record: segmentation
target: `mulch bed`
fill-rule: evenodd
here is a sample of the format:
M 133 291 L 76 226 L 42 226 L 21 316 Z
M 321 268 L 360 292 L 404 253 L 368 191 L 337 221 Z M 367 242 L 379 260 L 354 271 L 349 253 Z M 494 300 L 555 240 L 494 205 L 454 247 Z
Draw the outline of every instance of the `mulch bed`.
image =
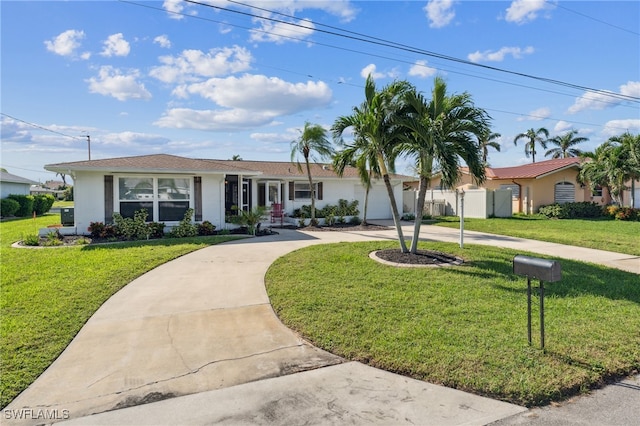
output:
M 385 250 L 380 250 L 375 253 L 375 256 L 388 262 L 400 264 L 411 265 L 443 266 L 448 265 L 455 265 L 461 263 L 461 259 L 449 254 L 430 250 L 418 250 L 416 254 L 408 253 L 403 253 L 398 249 L 387 249 Z
M 334 225 L 330 226 L 322 225 L 324 226 L 309 226 L 301 228 L 296 227 L 292 227 L 292 229 L 315 232 L 330 232 L 332 231 L 345 232 L 370 231 L 387 230 L 391 227 L 381 225 L 371 224 L 364 225 L 338 224 Z

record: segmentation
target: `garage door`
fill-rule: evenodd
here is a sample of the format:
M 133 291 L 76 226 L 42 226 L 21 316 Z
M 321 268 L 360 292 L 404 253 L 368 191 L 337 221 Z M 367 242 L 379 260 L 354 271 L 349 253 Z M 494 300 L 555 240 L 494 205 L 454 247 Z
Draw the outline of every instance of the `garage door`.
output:
M 385 188 L 383 184 L 376 184 L 370 189 L 369 196 L 367 214 L 367 220 L 380 219 L 391 219 L 392 217 L 389 199 Z M 360 216 L 362 217 L 364 206 L 365 190 L 362 185 L 356 185 L 354 189 L 354 193 L 359 202 Z
M 639 188 L 637 182 L 634 194 L 634 207 L 636 208 L 640 208 L 640 186 Z

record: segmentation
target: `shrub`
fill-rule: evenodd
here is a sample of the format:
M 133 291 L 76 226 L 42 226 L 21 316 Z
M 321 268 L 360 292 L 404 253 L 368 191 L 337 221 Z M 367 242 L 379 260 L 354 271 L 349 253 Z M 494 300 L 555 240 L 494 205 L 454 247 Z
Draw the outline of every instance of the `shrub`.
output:
M 565 219 L 602 217 L 603 214 L 601 206 L 593 202 L 575 202 L 571 203 L 567 203 L 559 204 L 557 203 L 545 206 L 540 206 L 539 213 L 549 218 Z
M 329 204 L 320 209 L 316 208 L 316 218 L 326 218 L 330 216 L 336 217 L 337 216 L 358 216 L 360 212 L 358 208 L 359 201 L 354 199 L 351 203 L 344 199 L 339 199 L 337 205 L 331 205 Z M 296 218 L 311 217 L 311 205 L 304 205 L 299 208 L 294 209 L 292 216 Z
M 58 246 L 63 244 L 63 238 L 61 234 L 60 234 L 58 230 L 54 231 L 52 231 L 47 234 L 46 237 L 47 240 L 44 245 L 47 246 Z
M 357 216 L 352 216 L 350 220 L 349 221 L 350 224 L 356 226 L 361 224 L 362 223 L 361 219 Z
M 5 217 L 14 216 L 19 209 L 20 205 L 18 201 L 8 198 L 0 200 L 0 216 Z
M 414 221 L 415 219 L 415 215 L 412 213 L 405 213 L 402 217 L 401 219 L 407 221 Z
M 201 236 L 214 235 L 216 227 L 209 221 L 203 221 L 203 222 L 197 225 L 197 234 Z
M 39 244 L 39 236 L 36 234 L 31 234 L 27 235 L 23 235 L 23 239 L 22 240 L 24 245 L 31 246 L 38 246 Z
M 42 215 L 49 212 L 55 201 L 55 198 L 50 194 L 41 194 L 34 196 L 34 200 L 33 209 L 36 215 Z
M 15 216 L 19 217 L 23 217 L 30 216 L 33 212 L 34 201 L 34 197 L 30 195 L 25 195 L 11 194 L 7 197 L 16 201 L 19 203 L 19 209 L 15 212 Z
M 616 220 L 627 221 L 640 221 L 640 209 L 636 209 L 629 207 L 620 207 L 616 212 L 614 216 Z
M 74 190 L 73 186 L 68 186 L 64 191 L 64 200 L 67 201 L 74 201 Z
M 113 213 L 115 231 L 116 235 L 120 235 L 127 240 L 133 240 L 148 239 L 150 235 L 150 230 L 147 225 L 146 220 L 148 213 L 145 209 L 140 209 L 134 213 L 134 218 L 123 218 L 120 213 Z
M 177 226 L 171 229 L 169 236 L 173 238 L 178 238 L 198 236 L 198 229 L 196 225 L 192 223 L 192 217 L 194 213 L 194 209 L 189 208 L 185 213 L 183 218 Z
M 160 222 L 151 222 L 146 225 L 149 229 L 149 237 L 155 239 L 163 238 L 164 236 L 164 229 L 166 225 L 164 223 Z
M 256 229 L 256 225 L 258 225 L 263 218 L 266 212 L 265 206 L 257 206 L 252 210 L 248 211 L 242 210 L 238 210 L 236 206 L 234 209 L 238 211 L 239 215 L 231 217 L 231 222 L 242 226 L 246 226 L 249 234 L 251 235 L 255 235 Z
M 101 222 L 90 222 L 90 226 L 88 227 L 88 231 L 92 238 L 96 238 L 111 239 L 116 237 L 116 230 L 114 226 L 109 224 L 105 224 Z

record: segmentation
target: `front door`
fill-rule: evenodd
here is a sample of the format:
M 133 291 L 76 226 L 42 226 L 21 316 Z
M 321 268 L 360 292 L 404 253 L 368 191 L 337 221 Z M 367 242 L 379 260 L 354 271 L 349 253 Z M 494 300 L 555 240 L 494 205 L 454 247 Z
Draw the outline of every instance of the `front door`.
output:
M 280 191 L 281 186 L 279 181 L 268 181 L 265 186 L 266 192 L 265 196 L 266 198 L 266 206 L 270 206 L 275 203 L 281 203 L 281 189 Z

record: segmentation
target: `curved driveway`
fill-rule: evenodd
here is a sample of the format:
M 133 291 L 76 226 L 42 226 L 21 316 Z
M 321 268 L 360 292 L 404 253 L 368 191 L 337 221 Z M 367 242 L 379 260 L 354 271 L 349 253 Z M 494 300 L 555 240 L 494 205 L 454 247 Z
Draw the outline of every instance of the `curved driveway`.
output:
M 343 359 L 313 347 L 281 324 L 273 312 L 264 287 L 264 274 L 275 259 L 298 248 L 320 243 L 395 238 L 394 230 L 363 232 L 304 232 L 278 229 L 279 235 L 241 240 L 208 247 L 165 264 L 136 279 L 112 297 L 95 313 L 56 361 L 3 411 L 4 424 L 37 424 L 72 419 L 69 424 L 199 424 L 210 423 L 341 424 L 345 423 L 412 424 L 485 424 L 525 412 L 524 408 L 396 375 Z M 465 242 L 502 246 L 564 257 L 570 256 L 640 273 L 640 259 L 625 255 L 518 239 L 467 232 Z M 421 231 L 425 239 L 458 241 L 458 231 L 440 227 L 424 226 Z M 16 416 L 28 417 L 15 422 Z

